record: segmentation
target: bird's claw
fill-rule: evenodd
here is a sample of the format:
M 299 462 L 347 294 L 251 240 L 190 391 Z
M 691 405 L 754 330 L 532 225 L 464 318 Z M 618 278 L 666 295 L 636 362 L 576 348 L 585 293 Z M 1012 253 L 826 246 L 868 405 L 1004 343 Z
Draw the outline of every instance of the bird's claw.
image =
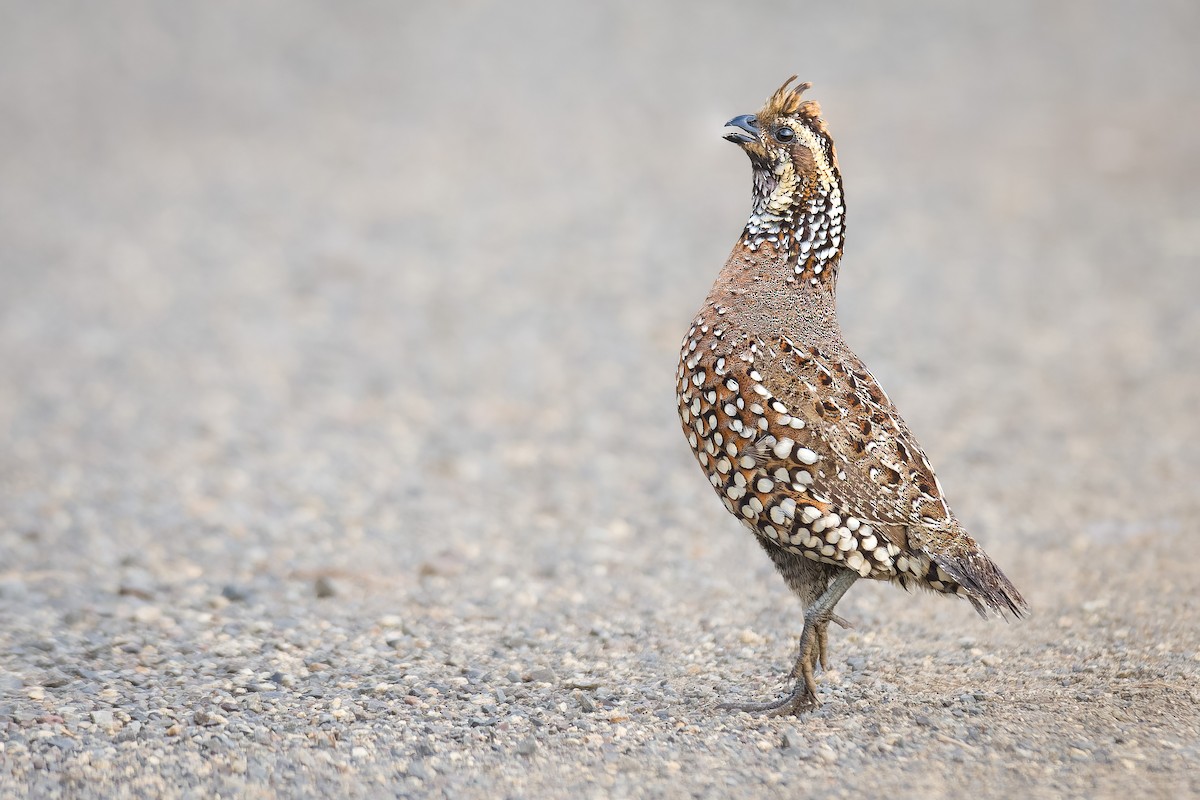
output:
M 829 669 L 827 660 L 828 622 L 835 622 L 846 629 L 852 626 L 840 616 L 830 614 L 827 618 L 813 621 L 801 634 L 800 653 L 789 675 L 789 680 L 795 680 L 795 686 L 788 695 L 778 700 L 758 703 L 720 703 L 717 708 L 723 710 L 765 714 L 769 716 L 799 715 L 814 710 L 820 706 L 816 693 L 815 670 L 818 664 L 825 670 Z
M 719 704 L 717 708 L 722 710 L 764 714 L 770 717 L 798 715 L 814 710 L 820 706 L 819 699 L 802 683 L 797 683 L 793 691 L 786 696 L 778 700 L 758 703 L 740 703 L 732 702 Z

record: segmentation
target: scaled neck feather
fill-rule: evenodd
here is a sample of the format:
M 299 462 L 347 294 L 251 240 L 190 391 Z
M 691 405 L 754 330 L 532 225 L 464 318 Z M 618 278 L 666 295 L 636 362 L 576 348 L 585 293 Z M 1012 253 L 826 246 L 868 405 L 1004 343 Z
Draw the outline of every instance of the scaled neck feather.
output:
M 782 159 L 773 164 L 755 164 L 753 209 L 740 240 L 741 247 L 760 258 L 767 255 L 785 254 L 789 272 L 785 281 L 808 288 L 823 288 L 832 294 L 835 290 L 838 265 L 842 254 L 845 210 L 840 176 L 835 165 L 821 157 L 809 174 L 798 175 L 791 159 Z

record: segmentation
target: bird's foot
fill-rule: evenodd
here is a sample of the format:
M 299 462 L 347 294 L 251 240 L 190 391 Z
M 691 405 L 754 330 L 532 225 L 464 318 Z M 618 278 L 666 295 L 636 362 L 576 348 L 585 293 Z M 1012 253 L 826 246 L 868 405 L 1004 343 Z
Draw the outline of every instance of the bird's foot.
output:
M 765 702 L 751 703 L 721 703 L 716 707 L 721 710 L 740 711 L 758 714 L 764 714 L 771 717 L 780 716 L 798 715 L 814 710 L 819 707 L 820 703 L 811 689 L 801 681 L 797 681 L 791 693 L 778 700 Z
M 722 703 L 717 707 L 722 710 L 745 711 L 751 713 L 763 713 L 769 716 L 797 715 L 814 710 L 820 706 L 816 693 L 815 670 L 819 663 L 822 669 L 828 669 L 827 650 L 828 634 L 827 629 L 829 622 L 834 622 L 845 628 L 853 627 L 846 620 L 830 612 L 817 611 L 807 615 L 800 641 L 800 651 L 788 678 L 796 682 L 791 693 L 779 700 L 759 703 Z
M 816 694 L 815 668 L 819 665 L 825 669 L 829 669 L 826 655 L 828 622 L 835 622 L 845 628 L 852 627 L 847 621 L 831 612 L 835 604 L 859 576 L 854 572 L 846 571 L 835 579 L 816 601 L 805 612 L 798 656 L 789 675 L 795 682 L 791 693 L 781 700 L 763 703 L 724 703 L 717 707 L 724 710 L 746 711 L 752 713 L 764 713 L 770 716 L 796 715 L 816 709 L 820 704 Z

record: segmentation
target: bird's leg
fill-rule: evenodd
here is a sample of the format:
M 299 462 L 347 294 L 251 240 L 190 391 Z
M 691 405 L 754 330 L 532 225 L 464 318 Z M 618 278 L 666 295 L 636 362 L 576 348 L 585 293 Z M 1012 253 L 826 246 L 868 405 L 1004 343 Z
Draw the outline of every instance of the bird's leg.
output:
M 829 622 L 833 622 L 844 628 L 849 629 L 853 627 L 850 623 L 840 616 L 830 613 L 826 619 L 816 622 L 814 626 L 816 641 L 816 647 L 811 649 L 810 656 L 810 664 L 815 671 L 818 661 L 822 669 L 827 671 L 829 667 L 827 656 L 828 633 L 827 629 Z M 798 658 L 789 675 L 789 679 L 795 679 L 800 676 L 802 659 Z M 802 655 L 804 651 L 802 643 L 801 650 Z
M 843 570 L 830 584 L 815 602 L 806 609 L 804 616 L 805 622 L 800 639 L 800 651 L 789 677 L 795 679 L 795 684 L 791 692 L 781 700 L 762 703 L 724 703 L 717 707 L 726 710 L 735 710 L 774 715 L 798 714 L 815 708 L 820 704 L 816 697 L 815 666 L 819 662 L 826 668 L 827 625 L 832 620 L 845 627 L 849 627 L 845 621 L 832 613 L 833 608 L 859 576 L 850 570 Z

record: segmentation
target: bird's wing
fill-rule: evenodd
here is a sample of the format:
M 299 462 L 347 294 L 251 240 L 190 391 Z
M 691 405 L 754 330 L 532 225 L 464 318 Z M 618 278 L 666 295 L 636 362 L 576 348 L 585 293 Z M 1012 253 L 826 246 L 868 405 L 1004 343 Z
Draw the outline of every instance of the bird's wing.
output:
M 766 471 L 803 468 L 808 483 L 796 497 L 797 503 L 815 502 L 822 510 L 871 525 L 875 532 L 902 551 L 892 564 L 905 564 L 919 583 L 965 596 L 982 614 L 985 606 L 1019 615 L 1027 608 L 1018 591 L 957 521 L 944 498 L 942 487 L 920 446 L 882 388 L 858 358 L 848 353 L 833 354 L 811 346 L 802 346 L 783 335 L 750 343 L 743 360 L 744 397 L 754 398 L 746 424 L 758 428 L 750 448 L 761 456 Z
M 768 415 L 766 434 L 789 438 L 818 457 L 809 470 L 813 479 L 810 494 L 829 499 L 835 507 L 877 526 L 894 543 L 907 549 L 920 543 L 909 541 L 908 531 L 914 527 L 929 531 L 927 538 L 936 538 L 936 531 L 953 529 L 955 520 L 942 495 L 941 485 L 922 450 L 878 383 L 857 358 L 846 354 L 835 356 L 816 347 L 801 346 L 781 334 L 777 339 L 753 343 L 747 376 L 752 379 L 749 391 L 763 398 L 775 417 Z

